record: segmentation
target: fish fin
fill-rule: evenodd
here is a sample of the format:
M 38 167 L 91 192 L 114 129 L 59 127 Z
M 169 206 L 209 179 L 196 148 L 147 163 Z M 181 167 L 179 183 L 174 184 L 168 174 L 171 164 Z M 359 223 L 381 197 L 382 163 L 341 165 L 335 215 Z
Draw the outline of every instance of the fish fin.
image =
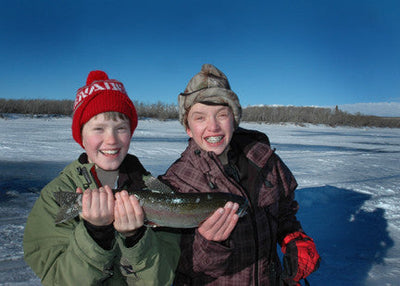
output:
M 144 177 L 143 175 L 143 180 L 147 188 L 150 190 L 162 193 L 174 193 L 174 191 L 167 185 L 162 182 L 158 179 L 151 175 L 145 175 Z
M 146 227 L 155 228 L 160 226 L 155 223 L 150 221 L 145 220 L 147 221 L 144 222 L 144 224 Z

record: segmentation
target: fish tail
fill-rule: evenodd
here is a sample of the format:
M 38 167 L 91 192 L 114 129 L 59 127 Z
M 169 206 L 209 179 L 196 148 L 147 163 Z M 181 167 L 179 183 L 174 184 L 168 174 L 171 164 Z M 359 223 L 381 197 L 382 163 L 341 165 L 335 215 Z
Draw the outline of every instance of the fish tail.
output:
M 151 175 L 144 175 L 143 178 L 143 180 L 147 188 L 153 191 L 159 192 L 162 193 L 174 193 L 174 192 L 170 187 Z
M 55 218 L 55 224 L 59 224 L 65 222 L 74 218 L 78 216 L 80 213 L 79 209 L 73 207 L 71 208 L 61 207 Z
M 79 215 L 79 214 L 81 210 L 79 201 L 82 195 L 83 194 L 73 193 L 75 192 L 57 191 L 59 192 L 54 192 L 54 197 L 56 201 L 59 205 L 60 209 L 55 218 L 55 223 L 58 224 L 69 220 L 74 218 Z

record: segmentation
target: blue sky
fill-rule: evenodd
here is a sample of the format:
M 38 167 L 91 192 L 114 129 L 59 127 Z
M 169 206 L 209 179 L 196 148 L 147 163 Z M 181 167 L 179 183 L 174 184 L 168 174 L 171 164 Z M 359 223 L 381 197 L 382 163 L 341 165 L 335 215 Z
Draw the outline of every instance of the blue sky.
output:
M 163 102 L 176 104 L 177 94 L 183 90 L 191 77 L 200 70 L 202 63 L 213 63 L 227 75 L 233 90 L 238 94 L 243 106 L 259 104 L 272 104 L 306 106 L 327 106 L 358 103 L 387 102 L 400 103 L 400 1 L 353 1 L 349 0 L 319 1 L 249 1 L 221 0 L 184 1 L 178 0 L 164 1 L 121 1 L 1 0 L 0 19 L 0 98 L 16 98 L 74 99 L 76 90 L 84 85 L 89 70 L 102 69 L 111 77 L 123 82 L 131 99 L 148 103 Z

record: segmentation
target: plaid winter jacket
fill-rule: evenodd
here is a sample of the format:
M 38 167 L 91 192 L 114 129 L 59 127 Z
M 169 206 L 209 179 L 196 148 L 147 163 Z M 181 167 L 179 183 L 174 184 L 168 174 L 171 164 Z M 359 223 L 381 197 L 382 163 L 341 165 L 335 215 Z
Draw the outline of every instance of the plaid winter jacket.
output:
M 295 217 L 298 207 L 297 203 L 294 199 L 294 191 L 297 186 L 296 180 L 288 168 L 270 147 L 268 137 L 262 133 L 239 128 L 234 134 L 230 146 L 230 161 L 234 161 L 233 168 L 237 170 L 236 177 L 228 175 L 229 171 L 213 152 L 206 152 L 198 147 L 194 140 L 190 139 L 187 149 L 182 153 L 181 158 L 174 163 L 161 178 L 180 192 L 190 193 L 197 192 L 228 192 L 246 197 L 250 204 L 247 214 L 241 218 L 228 240 L 222 243 L 208 241 L 201 236 L 197 230 L 191 230 L 184 233 L 181 240 L 181 256 L 175 279 L 174 285 L 277 285 L 281 271 L 281 266 L 277 252 L 277 243 L 280 243 L 286 234 L 300 230 L 301 226 Z

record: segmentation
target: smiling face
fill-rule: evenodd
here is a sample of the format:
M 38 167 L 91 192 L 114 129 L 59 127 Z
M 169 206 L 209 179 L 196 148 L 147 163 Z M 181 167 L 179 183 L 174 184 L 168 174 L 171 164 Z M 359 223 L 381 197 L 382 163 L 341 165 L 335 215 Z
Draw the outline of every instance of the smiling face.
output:
M 186 131 L 189 136 L 199 145 L 199 147 L 206 151 L 211 151 L 218 155 L 222 153 L 230 143 L 234 130 L 234 120 L 232 112 L 228 106 L 218 105 L 207 105 L 200 103 L 196 103 L 190 109 L 187 117 L 188 127 Z
M 128 152 L 131 138 L 130 125 L 129 120 L 121 119 L 117 117 L 116 120 L 105 118 L 104 114 L 99 114 L 91 118 L 88 122 L 84 124 L 82 131 L 82 141 L 90 163 L 94 163 L 99 167 L 105 170 L 117 170 Z

